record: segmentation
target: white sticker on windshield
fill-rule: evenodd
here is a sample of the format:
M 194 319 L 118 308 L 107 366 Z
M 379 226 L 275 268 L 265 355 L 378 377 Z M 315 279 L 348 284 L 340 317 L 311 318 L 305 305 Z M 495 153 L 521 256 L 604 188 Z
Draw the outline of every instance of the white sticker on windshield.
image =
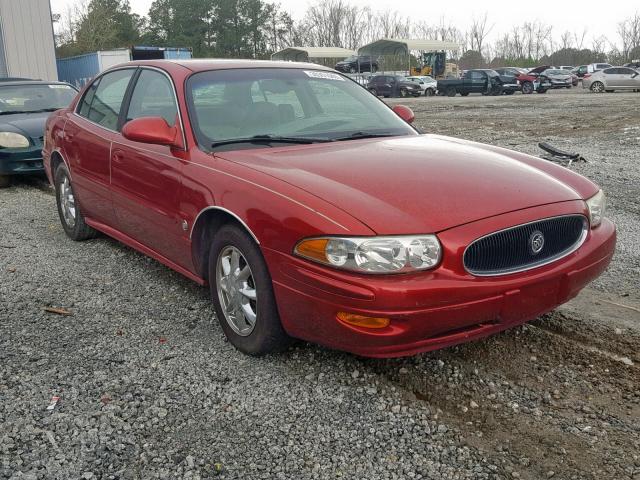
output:
M 67 85 L 59 84 L 48 84 L 48 87 L 52 89 L 67 89 L 71 88 Z
M 307 76 L 314 78 L 324 79 L 328 80 L 332 80 L 345 81 L 344 77 L 338 74 L 329 72 L 319 71 L 304 71 Z

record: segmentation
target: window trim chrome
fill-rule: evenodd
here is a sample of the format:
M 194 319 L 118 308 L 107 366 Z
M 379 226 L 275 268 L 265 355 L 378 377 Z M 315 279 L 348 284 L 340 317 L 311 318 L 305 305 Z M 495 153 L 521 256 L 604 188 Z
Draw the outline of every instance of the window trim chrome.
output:
M 580 213 L 567 214 L 543 218 L 527 222 L 503 229 L 491 232 L 475 239 L 467 245 L 463 253 L 462 258 L 463 266 L 466 272 L 476 277 L 492 277 L 506 275 L 511 275 L 524 272 L 550 264 L 568 256 L 578 250 L 585 242 L 590 230 L 589 221 L 586 216 Z M 577 241 L 569 248 L 553 256 L 540 261 L 528 264 L 523 267 L 483 272 L 475 272 L 467 268 L 465 261 L 465 257 L 468 249 L 477 242 L 494 235 L 516 229 L 524 226 L 533 224 L 548 220 L 552 220 L 567 217 L 581 217 L 583 221 L 582 231 Z
M 114 71 L 130 69 L 134 70 L 134 76 L 135 74 L 135 70 L 140 70 L 145 69 L 159 72 L 167 77 L 172 87 L 174 100 L 176 105 L 180 126 L 183 144 L 183 148 L 178 150 L 188 151 L 188 147 L 184 123 L 176 88 L 175 82 L 169 73 L 162 69 L 154 66 L 144 65 L 127 65 L 109 69 L 101 73 L 93 79 L 92 84 L 99 80 L 105 75 Z M 122 135 L 122 131 L 113 130 L 103 126 L 79 114 L 78 111 L 83 100 L 87 93 L 88 92 L 84 92 L 82 97 L 73 110 L 73 115 L 74 115 L 87 121 L 92 124 L 109 132 Z M 135 84 L 133 88 L 135 91 Z

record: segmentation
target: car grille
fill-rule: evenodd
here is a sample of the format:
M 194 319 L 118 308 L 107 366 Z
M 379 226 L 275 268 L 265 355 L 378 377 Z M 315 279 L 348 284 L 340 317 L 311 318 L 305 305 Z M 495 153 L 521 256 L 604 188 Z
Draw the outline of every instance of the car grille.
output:
M 577 249 L 584 241 L 588 228 L 587 219 L 582 215 L 568 215 L 545 219 L 513 227 L 489 234 L 476 240 L 468 246 L 464 253 L 463 260 L 465 268 L 468 272 L 478 276 L 492 276 L 519 272 L 550 263 L 564 257 Z

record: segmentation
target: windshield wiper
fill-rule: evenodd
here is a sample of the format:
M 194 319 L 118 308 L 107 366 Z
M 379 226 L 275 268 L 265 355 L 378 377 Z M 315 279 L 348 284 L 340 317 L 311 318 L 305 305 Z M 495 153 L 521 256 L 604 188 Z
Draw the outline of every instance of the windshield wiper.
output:
M 266 134 L 262 135 L 257 135 L 250 137 L 222 140 L 212 143 L 211 148 L 214 148 L 219 146 L 240 143 L 254 143 L 258 144 L 263 143 L 282 143 L 301 144 L 324 143 L 334 141 L 326 138 L 308 137 L 296 137 L 278 136 Z
M 357 139 L 376 138 L 398 136 L 397 134 L 383 133 L 379 133 L 360 131 L 347 136 L 335 138 L 332 140 L 337 141 L 344 141 Z

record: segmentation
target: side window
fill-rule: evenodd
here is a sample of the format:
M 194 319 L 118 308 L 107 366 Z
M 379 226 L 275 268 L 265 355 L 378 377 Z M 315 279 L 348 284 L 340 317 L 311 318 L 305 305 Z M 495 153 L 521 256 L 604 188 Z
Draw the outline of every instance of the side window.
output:
M 163 74 L 157 71 L 147 69 L 143 69 L 138 77 L 129 105 L 126 121 L 144 117 L 163 117 L 170 126 L 175 125 L 176 117 L 178 112 L 174 94 L 173 87 L 169 79 Z
M 136 69 L 124 69 L 105 74 L 101 79 L 96 89 L 87 117 L 90 120 L 106 128 L 113 130 L 117 129 L 119 115 L 123 100 L 130 80 Z
M 611 75 L 619 73 L 618 72 L 616 68 L 609 68 L 604 70 L 601 72 L 607 75 Z
M 78 114 L 84 117 L 88 117 L 89 110 L 97 87 L 100 81 L 100 78 L 92 83 L 86 91 L 82 99 L 78 110 Z

